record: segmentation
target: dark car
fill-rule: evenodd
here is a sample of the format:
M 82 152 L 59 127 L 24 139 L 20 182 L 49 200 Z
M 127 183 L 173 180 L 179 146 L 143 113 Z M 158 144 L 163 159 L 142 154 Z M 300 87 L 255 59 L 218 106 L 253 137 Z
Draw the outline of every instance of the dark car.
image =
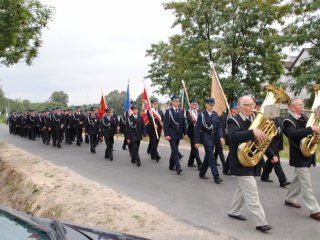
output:
M 112 240 L 116 239 L 123 240 L 147 240 L 145 238 L 119 233 L 107 231 L 96 228 L 62 222 L 58 221 L 29 215 L 19 211 L 0 205 L 0 240 L 22 240 L 26 239 L 49 240 L 105 240 L 109 239 Z

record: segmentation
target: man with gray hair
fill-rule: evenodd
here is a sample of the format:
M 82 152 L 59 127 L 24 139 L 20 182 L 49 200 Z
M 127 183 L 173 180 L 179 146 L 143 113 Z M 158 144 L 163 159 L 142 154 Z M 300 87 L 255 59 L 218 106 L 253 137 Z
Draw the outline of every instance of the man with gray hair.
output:
M 296 98 L 291 100 L 289 107 L 290 111 L 288 116 L 283 120 L 284 130 L 284 134 L 289 138 L 289 165 L 295 167 L 294 177 L 286 195 L 285 201 L 285 205 L 296 208 L 301 208 L 301 206 L 298 202 L 298 197 L 301 192 L 303 200 L 310 213 L 310 217 L 316 220 L 320 221 L 320 207 L 313 193 L 310 172 L 311 165 L 315 165 L 315 153 L 309 157 L 304 156 L 300 147 L 300 141 L 304 138 L 314 133 L 320 134 L 320 127 L 315 125 L 306 127 L 307 119 L 303 114 L 304 105 L 302 99 Z
M 245 202 L 250 212 L 255 215 L 256 228 L 258 231 L 265 232 L 272 228 L 266 220 L 264 211 L 259 199 L 258 191 L 255 176 L 260 176 L 261 170 L 261 161 L 256 165 L 252 167 L 246 167 L 241 164 L 238 157 L 238 147 L 241 143 L 258 140 L 259 141 L 265 141 L 268 136 L 258 128 L 249 130 L 250 125 L 253 120 L 253 113 L 252 109 L 254 108 L 255 104 L 253 100 L 250 96 L 243 96 L 238 101 L 239 114 L 232 117 L 227 120 L 227 126 L 229 137 L 229 143 L 230 151 L 229 155 L 230 161 L 230 172 L 237 177 L 237 186 L 228 215 L 229 217 L 246 222 L 246 218 L 240 212 Z

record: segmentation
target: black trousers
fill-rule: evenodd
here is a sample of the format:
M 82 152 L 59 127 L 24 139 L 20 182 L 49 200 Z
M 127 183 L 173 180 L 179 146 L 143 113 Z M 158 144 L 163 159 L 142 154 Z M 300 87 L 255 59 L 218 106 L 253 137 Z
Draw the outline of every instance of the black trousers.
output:
M 82 127 L 80 126 L 76 126 L 75 129 L 76 141 L 77 145 L 81 145 L 81 142 L 83 142 L 82 135 Z
M 218 155 L 221 161 L 223 166 L 225 165 L 225 157 L 223 152 L 223 148 L 221 142 L 219 141 L 218 140 L 215 144 L 215 148 L 214 157 L 217 163 L 217 161 L 218 157 L 217 159 Z
M 94 149 L 95 149 L 97 142 L 98 138 L 97 140 L 97 134 L 89 134 L 89 139 L 91 150 Z
M 52 130 L 52 133 L 53 145 L 61 146 L 61 142 L 60 129 L 58 127 L 54 127 Z
M 214 178 L 214 179 L 219 178 L 219 173 L 216 165 L 216 161 L 215 160 L 213 150 L 214 152 L 214 146 L 212 146 L 204 144 L 205 152 L 205 157 L 203 162 L 202 167 L 199 173 L 199 176 L 201 176 L 205 175 L 210 165 L 210 167 L 211 171 Z
M 181 170 L 181 166 L 179 160 L 179 150 L 178 150 L 180 139 L 172 139 L 168 142 L 170 143 L 171 152 L 169 164 L 169 168 L 172 169 L 175 167 L 175 169 L 178 173 L 179 170 Z
M 150 145 L 151 158 L 155 159 L 155 158 L 159 157 L 159 154 L 157 148 L 158 148 L 159 138 L 158 140 L 155 134 L 155 133 L 151 134 L 149 134 L 149 140 L 150 138 L 149 147 Z
M 188 162 L 188 166 L 190 166 L 194 165 L 194 159 L 196 159 L 197 165 L 199 168 L 202 164 L 202 161 L 200 160 L 199 151 L 195 146 L 194 137 L 188 137 L 190 138 L 190 142 L 191 148 L 190 154 Z
M 131 151 L 132 157 L 132 161 L 134 164 L 134 162 L 138 164 L 140 164 L 141 163 L 139 154 L 140 140 L 136 140 L 138 141 L 131 141 L 130 144 Z
M 281 165 L 280 161 L 279 152 L 277 155 L 279 160 L 276 164 L 271 163 L 271 159 L 269 159 L 265 162 L 263 170 L 261 175 L 261 179 L 269 179 L 269 175 L 272 171 L 273 167 L 276 175 L 277 175 L 280 184 L 287 181 L 287 179 Z
M 107 135 L 104 136 L 106 147 L 105 154 L 105 158 L 112 157 L 113 157 L 112 148 L 112 142 L 113 136 Z

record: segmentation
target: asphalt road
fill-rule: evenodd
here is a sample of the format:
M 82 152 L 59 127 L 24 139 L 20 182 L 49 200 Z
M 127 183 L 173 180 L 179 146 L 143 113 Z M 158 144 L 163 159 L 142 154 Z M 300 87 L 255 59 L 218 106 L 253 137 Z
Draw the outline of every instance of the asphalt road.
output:
M 270 174 L 275 183 L 268 183 L 262 182 L 257 178 L 260 199 L 264 208 L 268 222 L 275 228 L 268 233 L 264 234 L 256 231 L 253 216 L 244 205 L 242 213 L 249 219 L 245 222 L 235 220 L 226 216 L 235 188 L 235 177 L 222 175 L 223 183 L 218 185 L 213 182 L 211 171 L 207 173 L 211 180 L 203 180 L 198 178 L 198 171 L 194 168 L 187 167 L 187 161 L 189 153 L 189 149 L 179 149 L 184 156 L 181 162 L 183 169 L 182 175 L 178 176 L 175 171 L 168 171 L 168 161 L 171 149 L 167 146 L 159 146 L 159 152 L 162 158 L 158 164 L 150 159 L 150 155 L 146 154 L 147 145 L 142 143 L 140 149 L 140 156 L 143 164 L 140 168 L 130 163 L 129 152 L 121 149 L 122 141 L 116 139 L 115 144 L 114 158 L 112 162 L 104 158 L 105 145 L 100 143 L 95 154 L 90 153 L 89 144 L 84 144 L 80 147 L 62 144 L 61 149 L 51 146 L 45 146 L 40 140 L 32 141 L 17 136 L 9 135 L 7 126 L 0 124 L 0 139 L 16 146 L 38 157 L 48 160 L 57 165 L 66 167 L 85 177 L 110 187 L 119 193 L 124 194 L 137 200 L 149 203 L 177 219 L 214 232 L 221 232 L 229 235 L 237 239 L 279 239 L 283 240 L 320 239 L 320 223 L 310 218 L 307 210 L 304 205 L 301 209 L 295 209 L 284 205 L 284 199 L 287 189 L 280 188 L 275 173 Z M 315 166 L 312 170 L 313 187 L 316 198 L 320 201 L 320 168 Z M 291 180 L 294 169 L 284 161 L 282 165 L 289 181 Z M 205 153 L 201 152 L 202 160 Z

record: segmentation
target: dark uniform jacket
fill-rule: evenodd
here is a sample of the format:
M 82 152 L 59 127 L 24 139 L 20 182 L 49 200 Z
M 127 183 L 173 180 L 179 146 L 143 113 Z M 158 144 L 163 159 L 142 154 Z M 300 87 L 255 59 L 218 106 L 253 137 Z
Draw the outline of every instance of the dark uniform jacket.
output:
M 237 152 L 238 152 L 238 146 L 242 143 L 255 140 L 253 130 L 248 130 L 251 124 L 251 122 L 244 121 L 238 113 L 235 117 L 230 117 L 227 121 L 227 127 L 229 139 L 229 150 L 230 148 L 229 156 L 229 160 L 230 170 L 231 174 L 238 176 L 260 176 L 261 170 L 262 160 L 256 166 L 252 167 L 245 167 L 240 163 Z
M 134 115 L 132 115 L 128 117 L 125 132 L 125 137 L 126 139 L 130 139 L 132 141 L 141 141 L 144 135 L 145 136 L 146 134 L 146 130 L 144 122 L 141 116 L 139 115 L 137 115 L 137 119 L 135 119 Z
M 154 119 L 155 125 L 154 125 L 152 117 L 150 111 L 147 111 L 148 123 L 146 126 L 147 130 L 147 133 L 150 135 L 156 135 L 154 129 L 156 128 L 154 127 L 156 124 L 157 128 L 158 135 L 160 138 L 162 129 L 161 123 L 158 119 L 154 117 Z M 157 111 L 160 116 L 163 122 L 164 116 L 163 112 L 159 109 Z
M 75 112 L 73 115 L 73 126 L 76 128 L 80 127 L 81 129 L 82 127 L 84 122 L 85 116 L 80 112 Z
M 167 109 L 165 113 L 163 124 L 164 130 L 164 135 L 166 136 L 170 136 L 172 140 L 173 139 L 177 140 L 183 138 L 184 134 L 186 134 L 186 125 L 185 123 L 183 110 L 179 109 L 178 108 L 178 112 L 175 112 L 174 108 L 172 107 L 168 109 Z
M 114 118 L 112 117 L 111 116 L 109 120 L 106 115 L 104 115 L 101 120 L 100 127 L 101 125 L 101 130 L 104 136 L 107 137 L 114 136 L 117 130 L 117 126 Z
M 220 123 L 220 121 L 218 115 L 214 110 L 210 116 L 207 110 L 205 110 L 199 114 L 198 117 L 196 125 L 194 129 L 195 144 L 201 144 L 199 143 L 205 144 L 209 146 L 214 146 L 216 141 L 223 137 L 222 130 Z
M 265 155 L 269 158 L 267 159 L 271 159 L 275 156 L 277 156 L 280 151 L 283 150 L 283 123 L 281 117 L 277 117 L 273 119 L 273 120 L 277 129 L 277 135 L 274 137 L 265 153 Z
M 90 114 L 86 117 L 85 122 L 85 128 L 88 134 L 92 135 L 97 134 L 98 134 L 100 126 L 100 121 L 98 117 L 94 114 Z
M 313 132 L 311 128 L 312 127 L 306 127 L 307 119 L 303 116 L 299 119 L 294 118 L 290 113 L 284 120 L 283 122 L 284 128 L 284 134 L 288 137 L 289 143 L 289 164 L 290 166 L 299 167 L 310 167 L 312 163 L 314 166 L 315 164 L 315 155 L 308 157 L 303 156 L 303 155 L 300 149 L 300 141 L 305 137 L 312 134 Z
M 194 128 L 195 124 L 194 120 L 189 111 L 188 111 L 186 112 L 187 124 L 187 135 L 189 138 L 193 138 L 194 136 Z M 200 111 L 196 110 L 195 112 L 198 117 Z M 195 111 L 193 110 L 189 109 L 191 110 L 190 111 Z

